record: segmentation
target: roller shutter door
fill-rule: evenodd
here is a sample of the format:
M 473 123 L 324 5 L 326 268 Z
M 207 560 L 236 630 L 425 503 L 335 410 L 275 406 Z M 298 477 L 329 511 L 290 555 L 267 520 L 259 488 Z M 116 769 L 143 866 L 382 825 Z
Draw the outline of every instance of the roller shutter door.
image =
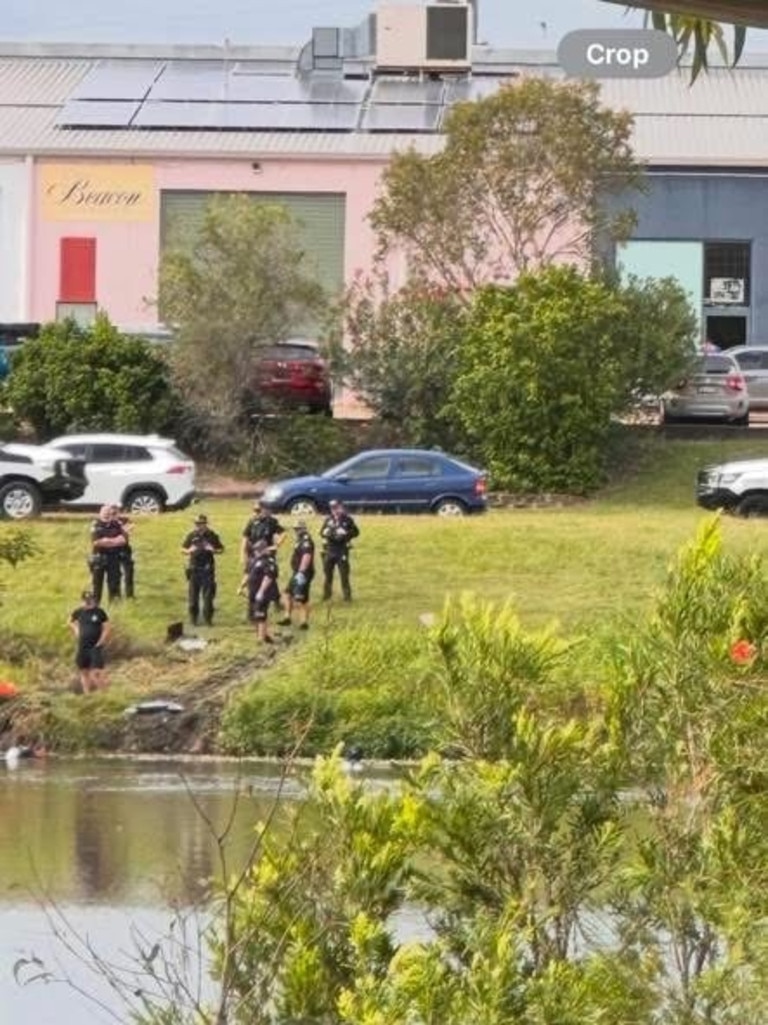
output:
M 282 205 L 293 215 L 306 256 L 307 266 L 330 294 L 337 294 L 344 286 L 345 195 L 332 193 L 250 193 L 256 201 Z M 219 193 L 208 191 L 168 191 L 161 192 L 161 251 L 170 248 L 192 249 L 203 220 L 205 206 L 208 200 Z

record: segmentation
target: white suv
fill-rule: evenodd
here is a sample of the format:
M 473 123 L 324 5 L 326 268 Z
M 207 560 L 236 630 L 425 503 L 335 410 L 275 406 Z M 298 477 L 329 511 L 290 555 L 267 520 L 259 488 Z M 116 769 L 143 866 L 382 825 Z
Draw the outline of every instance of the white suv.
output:
M 175 441 L 155 435 L 97 433 L 60 436 L 47 444 L 84 459 L 88 486 L 80 498 L 66 504 L 72 506 L 99 506 L 103 504 L 114 504 L 134 513 L 155 513 L 170 509 L 183 509 L 195 498 L 195 462 L 176 447 Z

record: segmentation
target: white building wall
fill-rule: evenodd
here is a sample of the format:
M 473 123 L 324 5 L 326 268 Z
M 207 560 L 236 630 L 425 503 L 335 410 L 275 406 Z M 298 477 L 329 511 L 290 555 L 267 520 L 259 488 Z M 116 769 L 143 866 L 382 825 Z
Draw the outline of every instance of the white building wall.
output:
M 0 322 L 24 322 L 29 318 L 28 286 L 30 195 L 30 176 L 26 160 L 0 161 Z

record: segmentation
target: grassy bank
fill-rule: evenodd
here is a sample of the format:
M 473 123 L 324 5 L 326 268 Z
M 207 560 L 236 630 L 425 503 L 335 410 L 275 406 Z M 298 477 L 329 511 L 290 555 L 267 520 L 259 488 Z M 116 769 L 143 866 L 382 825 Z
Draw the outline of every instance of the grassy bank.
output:
M 41 553 L 15 570 L 3 567 L 0 618 L 0 677 L 16 681 L 24 695 L 14 713 L 16 725 L 45 732 L 56 747 L 120 746 L 121 732 L 113 728 L 127 706 L 144 697 L 180 696 L 203 717 L 218 718 L 250 688 L 282 694 L 300 691 L 307 715 L 318 712 L 320 691 L 337 694 L 324 714 L 330 723 L 323 740 L 339 739 L 333 722 L 340 692 L 346 694 L 350 722 L 355 723 L 355 694 L 375 697 L 372 715 L 386 718 L 388 707 L 397 713 L 390 729 L 402 731 L 409 718 L 408 692 L 396 688 L 392 676 L 418 656 L 419 618 L 425 613 L 440 613 L 447 596 L 471 592 L 489 601 L 513 603 L 524 627 L 533 630 L 551 626 L 564 638 L 590 636 L 616 616 L 639 617 L 647 610 L 669 562 L 706 515 L 692 501 L 695 468 L 711 460 L 768 453 L 768 432 L 764 440 L 655 441 L 632 476 L 591 500 L 561 508 L 493 510 L 485 516 L 450 522 L 427 517 L 360 517 L 361 537 L 353 554 L 353 605 L 316 605 L 310 634 L 292 639 L 285 630 L 276 652 L 260 653 L 252 630 L 244 621 L 244 601 L 235 594 L 239 580 L 239 536 L 250 509 L 248 502 L 208 501 L 202 505 L 228 549 L 220 560 L 217 625 L 196 631 L 212 641 L 204 652 L 188 655 L 163 643 L 167 625 L 185 615 L 185 584 L 180 543 L 193 518 L 190 512 L 140 520 L 136 525 L 137 600 L 110 609 L 115 628 L 110 693 L 84 699 L 71 693 L 73 644 L 66 622 L 86 582 L 89 516 L 54 514 L 28 526 Z M 723 525 L 728 548 L 764 555 L 768 536 L 764 522 L 727 519 Z M 289 710 L 276 716 L 255 747 L 276 750 L 302 721 L 302 713 Z M 248 750 L 250 732 L 259 726 L 230 728 L 230 746 Z

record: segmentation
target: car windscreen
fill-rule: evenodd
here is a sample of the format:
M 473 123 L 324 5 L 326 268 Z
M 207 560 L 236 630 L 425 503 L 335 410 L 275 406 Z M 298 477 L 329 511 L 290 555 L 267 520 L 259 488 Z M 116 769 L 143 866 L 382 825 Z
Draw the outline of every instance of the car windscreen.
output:
M 262 360 L 279 361 L 290 361 L 313 360 L 318 359 L 318 353 L 316 349 L 310 346 L 291 344 L 286 344 L 267 347 L 262 351 L 261 356 Z

